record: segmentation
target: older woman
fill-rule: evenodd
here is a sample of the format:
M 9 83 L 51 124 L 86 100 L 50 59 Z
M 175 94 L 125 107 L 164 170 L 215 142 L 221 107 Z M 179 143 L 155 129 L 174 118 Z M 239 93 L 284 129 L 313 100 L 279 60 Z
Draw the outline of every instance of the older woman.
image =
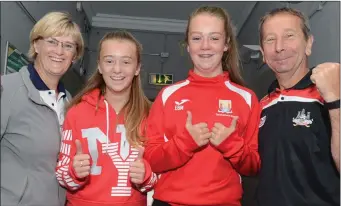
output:
M 71 66 L 72 62 L 78 59 L 83 55 L 84 43 L 78 24 L 74 23 L 68 14 L 59 12 L 51 12 L 38 21 L 31 31 L 29 56 L 33 63 L 23 68 L 17 73 L 1 76 L 2 91 L 1 98 L 1 205 L 26 205 L 39 206 L 46 205 L 53 206 L 65 204 L 65 192 L 59 185 L 54 175 L 61 141 L 61 128 L 64 118 L 64 106 L 70 97 L 60 81 L 61 78 Z

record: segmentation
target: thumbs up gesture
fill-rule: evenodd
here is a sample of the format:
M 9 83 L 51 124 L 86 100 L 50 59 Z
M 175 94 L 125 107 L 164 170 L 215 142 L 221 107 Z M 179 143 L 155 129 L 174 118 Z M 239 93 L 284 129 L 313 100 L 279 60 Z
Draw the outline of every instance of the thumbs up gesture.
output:
M 77 177 L 78 178 L 82 178 L 87 177 L 90 173 L 90 156 L 87 154 L 83 154 L 81 142 L 77 139 L 75 140 L 76 148 L 76 154 L 73 158 L 73 168 Z
M 193 125 L 192 122 L 192 115 L 190 111 L 187 111 L 187 118 L 185 127 L 192 137 L 195 142 L 196 142 L 198 146 L 202 146 L 207 144 L 208 143 L 211 136 L 211 134 L 206 123 L 200 123 Z
M 139 151 L 138 156 L 135 161 L 130 164 L 129 173 L 130 171 L 130 179 L 132 183 L 137 184 L 142 184 L 145 177 L 145 167 L 143 159 L 144 152 L 144 148 L 143 147 L 139 147 Z
M 231 135 L 231 133 L 235 131 L 237 123 L 238 117 L 233 117 L 231 124 L 229 127 L 225 127 L 223 124 L 219 123 L 215 123 L 213 128 L 212 129 L 212 136 L 209 141 L 215 146 L 216 146 L 220 145 L 223 141 Z

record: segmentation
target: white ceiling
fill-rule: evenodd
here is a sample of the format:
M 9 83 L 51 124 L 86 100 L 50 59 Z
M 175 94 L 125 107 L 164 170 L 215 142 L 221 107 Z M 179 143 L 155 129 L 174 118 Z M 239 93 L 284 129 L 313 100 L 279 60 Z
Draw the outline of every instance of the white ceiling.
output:
M 99 16 L 108 15 L 136 17 L 137 18 L 141 17 L 154 18 L 168 19 L 175 20 L 183 20 L 184 23 L 192 11 L 202 5 L 213 5 L 220 6 L 226 9 L 230 15 L 235 25 L 238 32 L 255 6 L 256 2 L 245 1 L 235 2 L 234 1 L 228 2 L 181 2 L 177 1 L 167 2 L 158 1 L 150 2 L 123 2 L 111 1 L 97 2 L 83 1 L 82 6 L 88 18 L 91 22 L 95 22 L 94 17 Z

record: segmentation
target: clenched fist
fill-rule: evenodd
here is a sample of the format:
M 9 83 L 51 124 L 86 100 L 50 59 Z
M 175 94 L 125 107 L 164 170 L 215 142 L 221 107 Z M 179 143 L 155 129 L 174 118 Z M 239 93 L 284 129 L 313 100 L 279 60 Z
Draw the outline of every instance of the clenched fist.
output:
M 317 66 L 312 70 L 312 74 L 310 78 L 311 80 L 316 86 L 320 94 L 324 99 L 327 102 L 331 102 L 340 99 L 340 64 L 338 63 L 324 63 Z

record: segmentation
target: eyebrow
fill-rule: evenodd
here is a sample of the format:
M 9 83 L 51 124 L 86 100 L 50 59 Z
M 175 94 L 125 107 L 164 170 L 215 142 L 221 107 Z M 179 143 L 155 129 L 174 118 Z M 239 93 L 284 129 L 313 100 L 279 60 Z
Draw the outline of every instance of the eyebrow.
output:
M 49 37 L 52 39 L 59 42 L 67 43 L 75 45 L 77 44 L 69 41 L 60 41 L 53 37 Z
M 216 34 L 223 35 L 223 33 L 219 32 L 210 32 L 209 35 Z M 201 32 L 193 31 L 195 32 L 190 32 L 190 34 L 202 34 L 202 32 Z
M 289 31 L 293 32 L 297 32 L 298 31 L 290 28 L 288 28 L 283 31 L 288 32 Z M 272 32 L 265 35 L 266 36 L 270 35 L 274 35 L 276 34 Z
M 106 55 L 102 58 L 112 58 L 116 57 L 116 55 Z M 126 58 L 133 59 L 131 56 L 117 56 L 121 58 Z
M 284 30 L 284 31 L 288 32 L 286 31 L 291 31 L 296 32 L 298 30 L 294 29 L 288 28 Z

